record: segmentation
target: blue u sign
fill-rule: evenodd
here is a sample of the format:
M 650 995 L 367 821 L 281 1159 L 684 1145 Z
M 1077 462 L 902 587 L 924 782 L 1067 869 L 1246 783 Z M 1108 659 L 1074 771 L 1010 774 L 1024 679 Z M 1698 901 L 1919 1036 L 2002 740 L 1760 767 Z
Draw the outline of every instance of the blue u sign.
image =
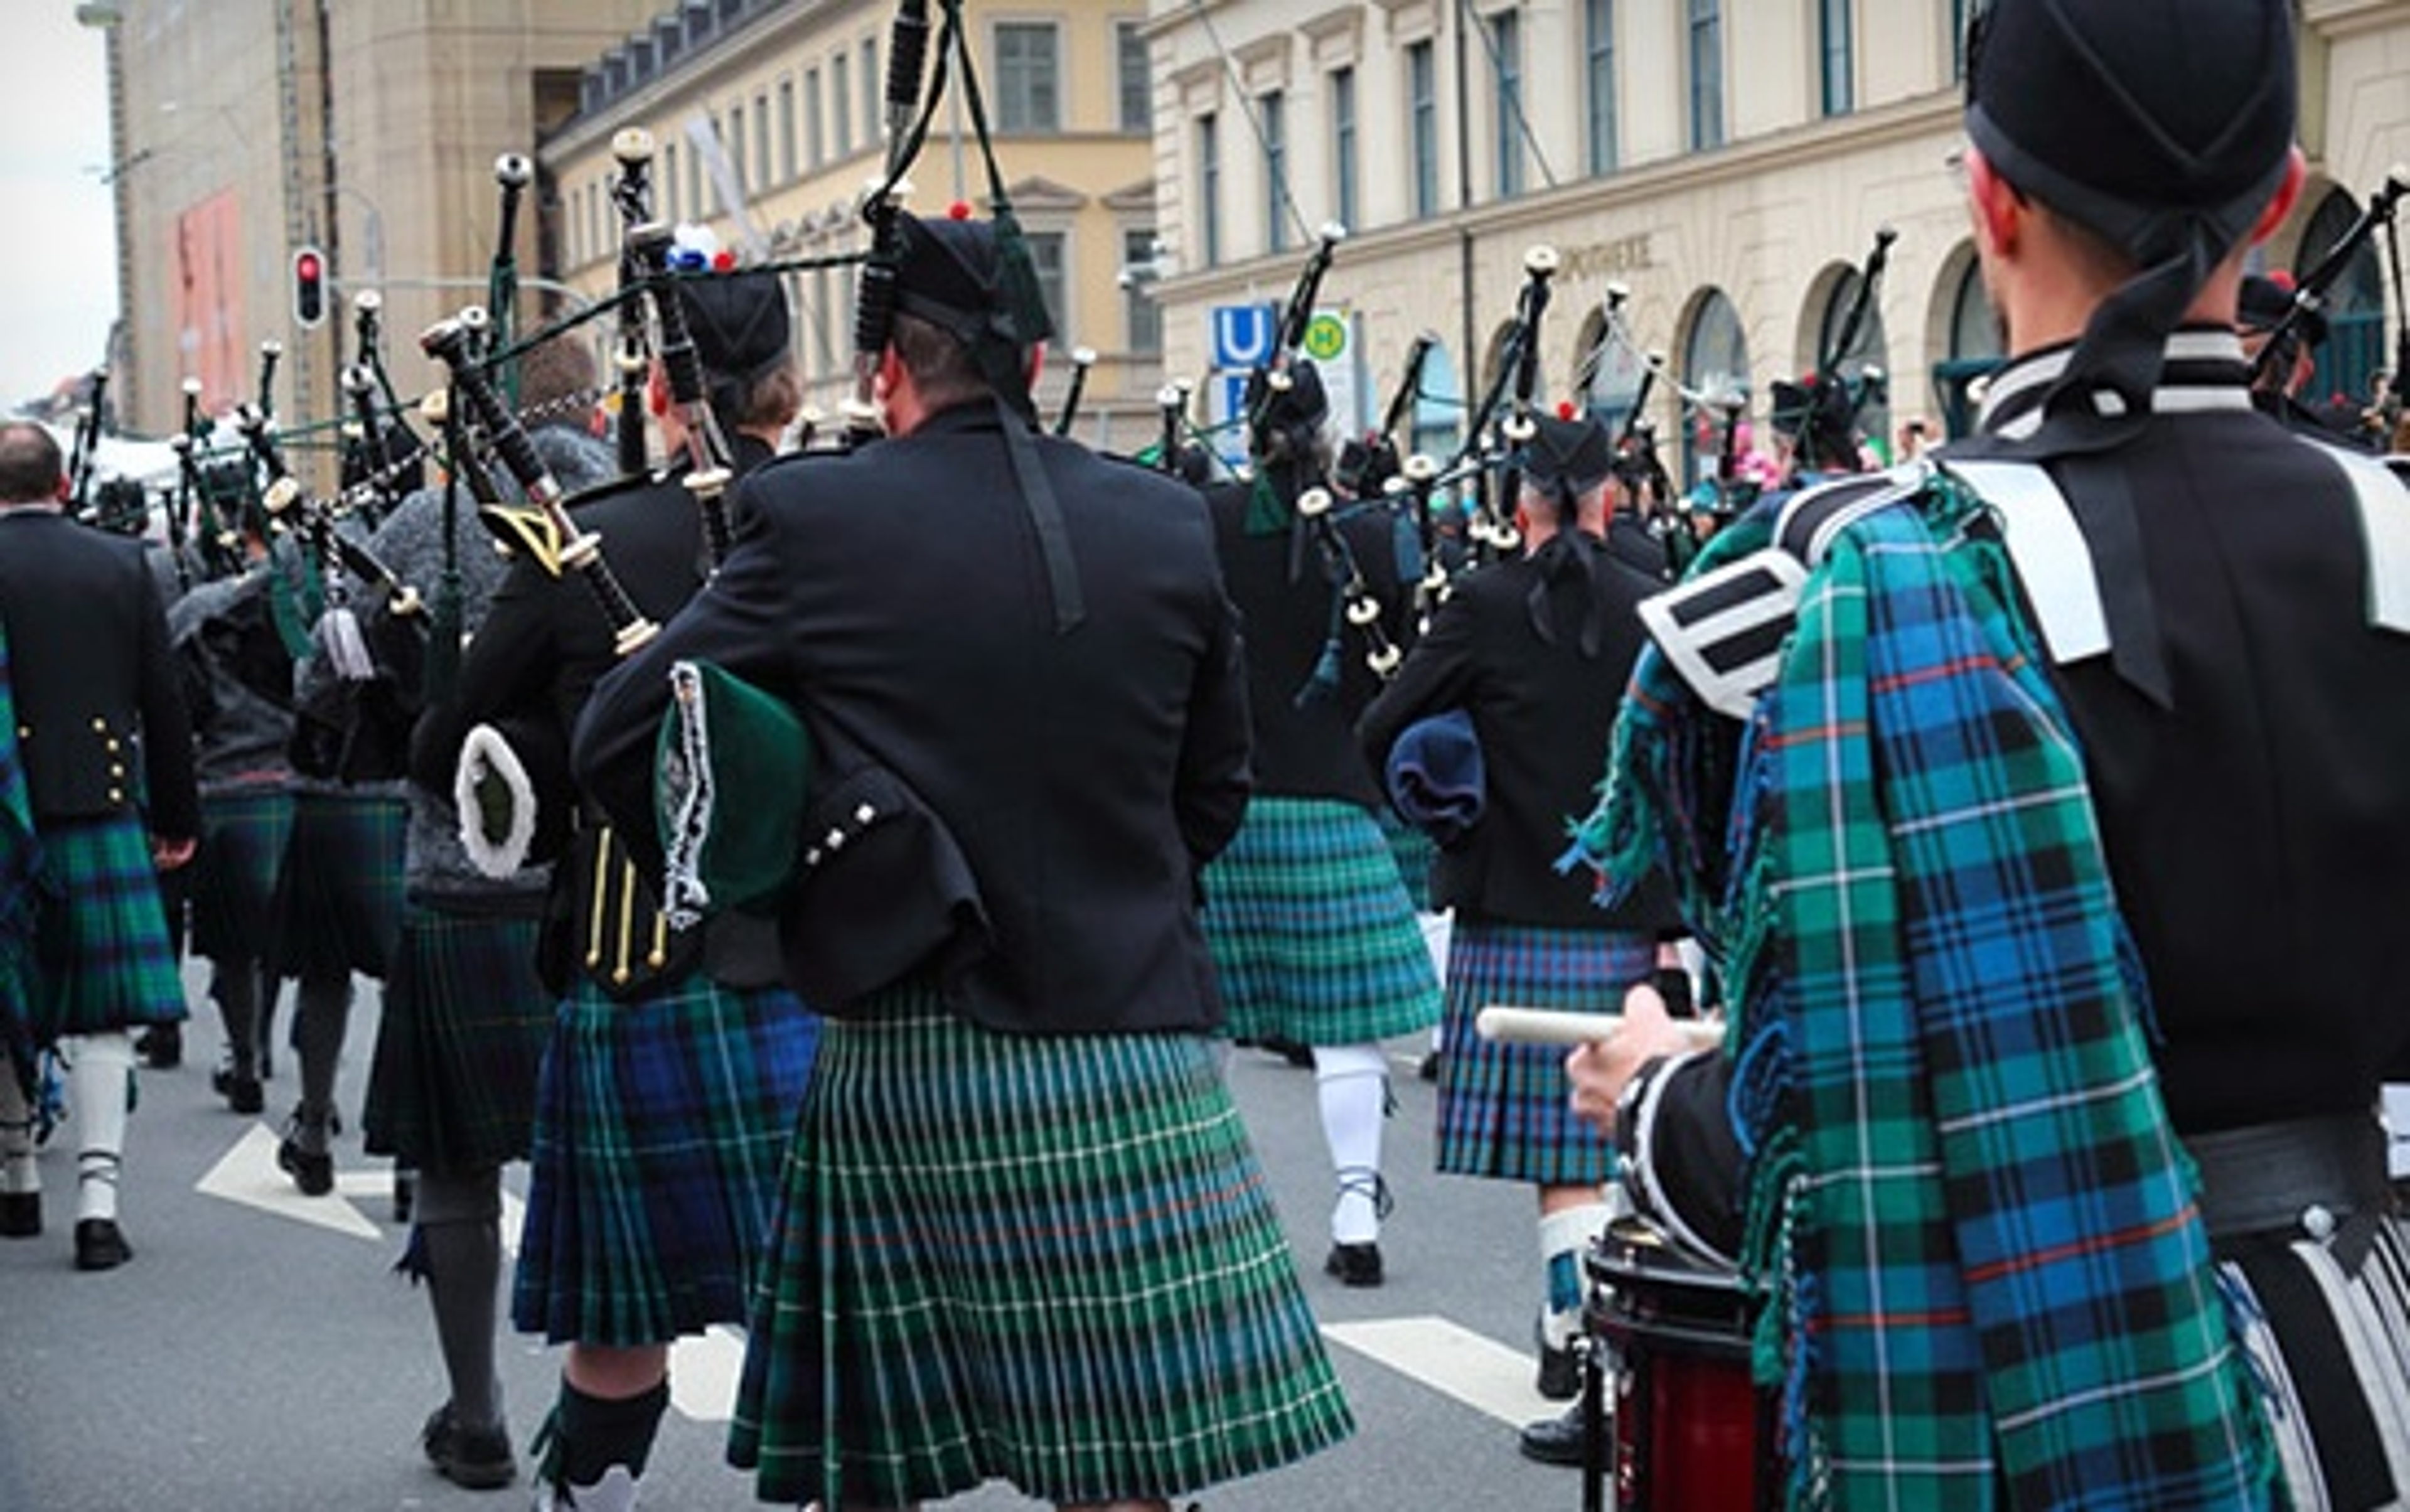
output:
M 1272 356 L 1276 332 L 1274 313 L 1269 304 L 1252 304 L 1213 307 L 1210 312 L 1212 366 L 1223 369 L 1251 368 L 1268 363 Z

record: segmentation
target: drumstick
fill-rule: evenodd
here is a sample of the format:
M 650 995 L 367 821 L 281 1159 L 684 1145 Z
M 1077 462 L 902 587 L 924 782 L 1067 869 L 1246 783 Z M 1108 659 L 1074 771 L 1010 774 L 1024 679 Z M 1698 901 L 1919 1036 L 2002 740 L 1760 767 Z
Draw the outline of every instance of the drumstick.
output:
M 1610 1040 L 1625 1022 L 1621 1014 L 1593 1013 L 1491 1004 L 1478 1010 L 1475 1028 L 1482 1039 L 1495 1042 L 1575 1046 Z M 1720 1022 L 1692 1019 L 1669 1020 L 1694 1048 L 1714 1048 L 1723 1042 L 1724 1025 Z

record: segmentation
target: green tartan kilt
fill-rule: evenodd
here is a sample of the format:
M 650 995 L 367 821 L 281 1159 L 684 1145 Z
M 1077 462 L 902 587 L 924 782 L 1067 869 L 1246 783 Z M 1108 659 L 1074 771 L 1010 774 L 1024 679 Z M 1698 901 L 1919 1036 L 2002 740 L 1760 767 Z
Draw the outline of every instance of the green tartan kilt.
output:
M 1225 998 L 1227 1032 L 1239 1040 L 1285 1039 L 1310 1045 L 1358 1044 L 1428 1029 L 1440 1020 L 1443 993 L 1391 846 L 1369 811 L 1342 800 L 1257 797 L 1251 802 L 1233 843 L 1206 871 L 1202 923 Z
M 743 1322 L 775 1206 L 782 1159 L 812 1062 L 820 1021 L 784 989 L 721 988 L 698 972 L 656 996 L 626 1004 L 611 1001 L 582 977 L 556 1014 L 539 1078 L 529 1199 L 512 1302 L 515 1326 L 550 1341 L 625 1347 L 664 1343 L 719 1323 Z
M 279 784 L 206 792 L 202 800 L 202 833 L 191 871 L 190 909 L 193 954 L 211 960 L 277 960 L 275 945 L 280 879 L 294 830 L 296 804 L 292 792 Z
M 138 817 L 115 815 L 94 820 L 52 820 L 42 824 L 38 834 L 59 894 L 43 899 L 36 923 L 34 983 L 28 1003 L 27 1036 L 34 1044 L 46 1044 L 62 1037 L 181 1021 L 188 1016 L 181 979 L 169 944 L 167 923 L 147 832 Z
M 1038 1501 L 1074 1504 L 1171 1496 L 1293 1461 L 1345 1438 L 1354 1422 L 1305 1300 L 1261 1170 L 1205 1038 L 1184 1035 L 1012 1036 L 954 1019 L 924 990 L 889 994 L 877 1018 L 830 1022 L 801 1114 L 753 1319 L 728 1458 L 757 1474 L 756 1496 L 773 1502 L 889 1507 L 948 1496 L 1000 1476 Z
M 363 1118 L 365 1149 L 425 1170 L 461 1174 L 529 1156 L 539 1074 L 556 1008 L 533 968 L 543 897 L 536 894 L 516 913 L 498 911 L 499 901 L 482 898 L 480 911 L 456 911 L 412 897 L 406 901 L 399 945 L 385 990 Z
M 386 977 L 399 936 L 405 878 L 406 803 L 397 792 L 385 789 L 334 790 L 297 790 L 293 830 L 279 884 L 278 974 L 288 979 L 351 971 L 380 980 Z

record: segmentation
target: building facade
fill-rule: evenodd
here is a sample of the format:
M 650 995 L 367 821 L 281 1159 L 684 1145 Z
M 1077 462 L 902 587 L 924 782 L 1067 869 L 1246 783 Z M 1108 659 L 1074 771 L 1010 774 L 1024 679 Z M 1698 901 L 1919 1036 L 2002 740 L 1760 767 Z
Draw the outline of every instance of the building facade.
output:
M 404 388 L 424 367 L 414 339 L 428 323 L 480 297 L 497 250 L 500 195 L 492 166 L 502 153 L 533 153 L 539 135 L 573 111 L 583 65 L 653 12 L 657 0 L 121 0 L 85 10 L 107 30 L 123 313 L 111 383 L 126 429 L 159 435 L 181 425 L 183 380 L 198 378 L 209 412 L 254 398 L 262 342 L 283 348 L 272 397 L 288 424 L 332 416 L 341 401 L 340 365 L 354 358 L 353 296 L 379 288 L 390 363 Z M 295 321 L 293 253 L 304 246 L 322 250 L 333 298 L 325 323 L 306 329 Z M 545 185 L 536 185 L 515 228 L 515 264 L 540 280 Z
M 1319 300 L 1352 328 L 1354 428 L 1375 424 L 1418 331 L 1439 338 L 1408 418 L 1415 447 L 1442 453 L 1458 442 L 1466 397 L 1489 383 L 1533 246 L 1558 254 L 1542 344 L 1545 398 L 1578 398 L 1613 419 L 1630 412 L 1648 351 L 1665 359 L 1648 403 L 1661 437 L 1681 436 L 1691 476 L 1703 466 L 1702 401 L 1743 390 L 1761 419 L 1771 381 L 1810 371 L 1844 327 L 1879 228 L 1897 234 L 1844 370 L 1882 369 L 1889 400 L 1869 429 L 1890 434 L 1910 415 L 1963 426 L 1967 383 L 1996 359 L 1998 340 L 1956 181 L 1966 0 L 1153 0 L 1148 29 L 1157 74 L 1156 202 L 1171 275 L 1160 283 L 1166 366 L 1218 394 L 1230 343 L 1215 314 L 1285 298 L 1303 258 L 1301 228 L 1329 219 L 1348 227 Z M 2410 8 L 2393 0 L 2306 0 L 2302 20 L 2303 138 L 2312 177 L 2301 209 L 2263 255 L 2272 267 L 2311 268 L 2410 151 Z M 2328 306 L 2335 329 L 2320 383 L 2361 394 L 2385 356 L 2381 247 L 2367 246 L 2344 273 Z
M 748 263 L 809 263 L 790 275 L 797 349 L 812 406 L 832 415 L 853 389 L 854 258 L 866 244 L 859 206 L 885 168 L 884 55 L 895 9 L 890 0 L 804 0 L 747 7 L 741 23 L 698 40 L 669 11 L 588 64 L 578 113 L 546 139 L 540 155 L 548 180 L 559 185 L 559 264 L 562 280 L 595 298 L 614 288 L 624 227 L 612 193 L 622 170 L 612 143 L 625 127 L 643 127 L 655 146 L 646 175 L 654 217 L 702 225 Z M 1056 330 L 1038 395 L 1042 418 L 1058 418 L 1075 351 L 1096 355 L 1082 398 L 1078 434 L 1107 445 L 1143 443 L 1162 366 L 1155 306 L 1125 286 L 1124 269 L 1145 259 L 1154 240 L 1153 97 L 1142 0 L 1086 0 L 1040 7 L 969 0 L 961 13 L 1008 198 L 1027 233 Z M 907 207 L 920 215 L 941 215 L 955 201 L 988 211 L 991 191 L 956 66 L 908 181 Z

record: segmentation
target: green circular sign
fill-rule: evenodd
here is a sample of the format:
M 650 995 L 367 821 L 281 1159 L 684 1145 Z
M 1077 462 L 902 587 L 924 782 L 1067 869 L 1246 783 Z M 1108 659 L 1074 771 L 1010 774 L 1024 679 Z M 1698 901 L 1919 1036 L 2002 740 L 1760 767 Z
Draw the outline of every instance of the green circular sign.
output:
M 1331 314 L 1318 314 L 1311 320 L 1304 334 L 1302 344 L 1306 353 L 1317 361 L 1328 361 L 1343 353 L 1347 344 L 1348 331 L 1343 317 Z

